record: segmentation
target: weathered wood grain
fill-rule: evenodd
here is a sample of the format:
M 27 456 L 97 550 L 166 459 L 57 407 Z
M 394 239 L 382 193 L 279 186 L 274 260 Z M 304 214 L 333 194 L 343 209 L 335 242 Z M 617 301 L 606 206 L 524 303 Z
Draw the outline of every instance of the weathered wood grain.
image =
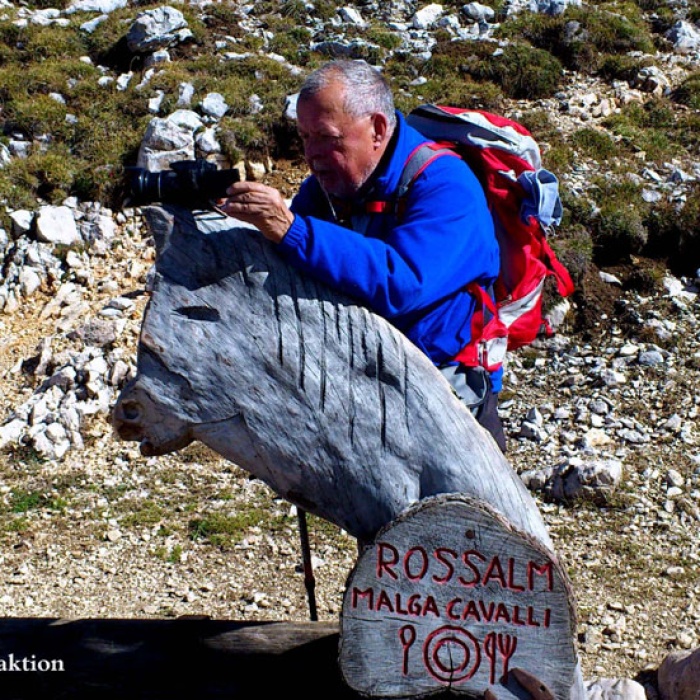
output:
M 372 545 L 365 548 L 348 581 L 344 596 L 341 630 L 340 663 L 345 680 L 358 692 L 380 698 L 421 697 L 448 689 L 454 694 L 480 698 L 487 689 L 499 700 L 518 700 L 524 690 L 509 671 L 520 667 L 536 675 L 557 700 L 569 700 L 577 671 L 577 658 L 574 640 L 576 623 L 569 580 L 554 554 L 532 537 L 518 531 L 491 507 L 463 495 L 444 495 L 424 499 L 380 531 Z
M 0 664 L 5 664 L 0 691 L 3 700 L 169 700 L 181 698 L 196 700 L 248 700 L 262 696 L 282 700 L 301 696 L 306 700 L 359 700 L 360 696 L 343 682 L 337 664 L 338 624 L 333 622 L 246 622 L 205 619 L 62 619 L 44 618 L 22 619 L 0 618 Z M 27 670 L 10 672 L 10 664 L 22 666 L 26 658 Z M 36 669 L 52 668 L 56 670 L 31 670 L 32 663 Z
M 188 210 L 150 207 L 145 212 L 158 249 L 150 301 L 144 318 L 138 350 L 138 377 L 123 390 L 114 411 L 114 425 L 122 438 L 140 441 L 143 452 L 157 455 L 176 450 L 197 439 L 261 479 L 287 500 L 336 524 L 364 541 L 408 506 L 429 495 L 452 492 L 467 493 L 492 505 L 512 522 L 550 547 L 551 542 L 534 500 L 489 435 L 475 421 L 431 362 L 386 320 L 292 270 L 259 233 L 213 213 L 194 217 Z
M 347 530 L 362 542 L 371 542 L 376 533 L 423 499 L 442 494 L 460 494 L 487 505 L 504 520 L 554 556 L 552 543 L 536 503 L 489 434 L 480 427 L 429 360 L 386 320 L 297 272 L 283 261 L 273 246 L 255 230 L 214 213 L 198 214 L 175 207 L 148 207 L 145 212 L 157 249 L 149 300 L 138 344 L 138 375 L 121 391 L 112 420 L 120 438 L 139 441 L 145 455 L 165 454 L 198 440 L 265 482 L 281 497 Z M 583 700 L 585 691 L 577 669 L 569 700 Z M 571 645 L 571 629 L 562 629 L 562 645 Z

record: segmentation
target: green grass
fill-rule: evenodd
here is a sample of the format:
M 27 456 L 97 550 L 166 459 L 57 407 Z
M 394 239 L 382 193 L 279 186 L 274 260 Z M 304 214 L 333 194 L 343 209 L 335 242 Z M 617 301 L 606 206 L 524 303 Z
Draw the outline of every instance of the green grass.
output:
M 128 511 L 125 515 L 121 517 L 120 522 L 124 527 L 146 527 L 153 526 L 161 522 L 167 514 L 167 511 L 161 506 L 151 501 L 145 501 L 141 502 L 133 501 L 122 502 L 119 505 L 119 509 Z
M 75 16 L 66 27 L 15 24 L 16 12 L 6 10 L 7 19 L 0 20 L 0 122 L 4 134 L 18 133 L 33 143 L 28 159 L 15 159 L 0 171 L 0 191 L 10 208 L 35 208 L 37 200 L 57 204 L 70 195 L 119 208 L 124 193 L 123 168 L 134 163 L 151 115 L 147 100 L 157 91 L 163 91 L 162 116 L 175 110 L 179 85 L 190 82 L 195 88 L 194 109 L 209 91 L 221 92 L 231 111 L 219 122 L 217 135 L 228 161 L 299 157 L 299 147 L 282 116 L 286 97 L 299 89 L 305 73 L 328 59 L 308 48 L 310 41 L 331 38 L 330 34 L 317 34 L 315 22 L 333 17 L 341 4 L 324 0 L 308 5 L 298 0 L 279 2 L 258 1 L 253 9 L 262 31 L 243 31 L 239 7 L 224 4 L 182 9 L 195 40 L 169 49 L 172 61 L 159 65 L 144 90 L 135 88 L 144 79 L 144 61 L 125 50 L 125 37 L 137 14 L 160 5 L 149 2 L 116 10 L 90 34 L 79 29 L 82 18 Z M 564 83 L 564 69 L 594 75 L 604 81 L 631 81 L 643 66 L 654 65 L 659 32 L 673 19 L 662 0 L 600 0 L 584 7 L 569 7 L 558 17 L 525 12 L 500 20 L 494 41 L 455 41 L 445 29 L 436 29 L 431 59 L 424 61 L 401 45 L 400 36 L 363 11 L 369 25 L 363 32 L 346 26 L 347 41 L 360 37 L 367 42 L 366 58 L 380 65 L 395 91 L 397 106 L 405 113 L 424 101 L 500 112 L 511 98 L 531 101 L 521 119 L 542 144 L 544 165 L 561 177 L 585 161 L 610 177 L 638 171 L 640 159 L 660 169 L 669 161 L 691 162 L 700 158 L 700 72 L 691 73 L 668 95 L 625 105 L 610 117 L 568 135 L 557 129 L 557 114 L 537 109 L 537 100 L 554 96 Z M 666 202 L 659 203 L 656 217 L 634 192 L 629 199 L 610 197 L 608 185 L 587 192 L 588 206 L 607 207 L 596 222 L 577 205 L 566 213 L 561 240 L 571 233 L 573 250 L 583 251 L 581 229 L 588 226 L 594 241 L 594 257 L 607 246 L 616 226 L 622 233 L 622 257 L 636 250 L 645 228 L 650 252 L 659 249 L 660 234 L 668 229 L 687 254 L 696 251 L 695 233 L 664 224 Z M 98 66 L 106 66 L 112 78 L 131 69 L 134 78 L 125 90 L 118 90 L 115 83 L 99 84 L 103 73 Z M 303 72 L 297 76 L 287 66 L 266 56 L 274 51 Z M 244 60 L 225 60 L 223 51 L 251 52 Z M 250 99 L 253 92 L 263 101 L 263 112 L 252 113 Z M 65 6 L 42 0 L 26 3 L 29 8 Z M 687 225 L 697 224 L 690 197 L 690 214 L 679 214 Z M 462 5 L 455 0 L 445 4 L 445 11 L 459 13 Z M 498 13 L 503 3 L 495 0 L 489 3 Z M 657 14 L 653 35 L 650 13 Z M 700 12 L 691 7 L 690 20 Z M 224 39 L 227 48 L 216 47 Z
M 154 556 L 162 561 L 173 564 L 179 563 L 182 559 L 183 549 L 180 545 L 175 545 L 170 548 L 163 546 L 157 546 L 153 551 Z
M 44 495 L 36 491 L 12 490 L 10 498 L 10 510 L 14 513 L 25 513 L 28 511 L 37 509 L 42 506 L 45 501 Z
M 251 528 L 264 525 L 267 531 L 274 530 L 284 525 L 285 519 L 281 517 L 274 518 L 265 509 L 256 507 L 251 508 L 233 513 L 221 512 L 215 512 L 199 517 L 191 519 L 188 525 L 189 538 L 196 542 L 205 542 L 217 547 L 228 548 L 240 542 L 249 532 Z

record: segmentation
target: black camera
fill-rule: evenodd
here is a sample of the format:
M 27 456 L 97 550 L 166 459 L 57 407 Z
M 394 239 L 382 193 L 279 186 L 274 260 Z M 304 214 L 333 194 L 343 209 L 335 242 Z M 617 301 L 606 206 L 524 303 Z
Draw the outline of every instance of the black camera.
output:
M 156 202 L 175 204 L 190 208 L 204 209 L 211 208 L 212 201 L 225 197 L 227 187 L 240 180 L 238 170 L 218 170 L 216 165 L 204 160 L 198 159 L 177 161 L 170 164 L 170 170 L 152 171 L 137 167 L 127 167 L 126 172 L 129 178 L 130 203 L 135 206 Z

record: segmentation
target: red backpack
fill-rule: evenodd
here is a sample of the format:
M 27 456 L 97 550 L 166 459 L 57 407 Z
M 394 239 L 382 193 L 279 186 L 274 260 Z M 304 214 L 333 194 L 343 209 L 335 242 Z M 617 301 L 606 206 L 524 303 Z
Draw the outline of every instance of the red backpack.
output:
M 418 147 L 407 159 L 397 194 L 399 202 L 421 171 L 437 157 L 456 154 L 467 162 L 483 186 L 493 219 L 501 256 L 501 270 L 493 289 L 495 305 L 488 291 L 473 283 L 467 287 L 478 302 L 472 323 L 472 341 L 454 358 L 466 366 L 482 366 L 491 372 L 502 365 L 506 352 L 530 344 L 539 334 L 550 335 L 554 332 L 542 314 L 542 294 L 546 278 L 551 275 L 556 279 L 558 291 L 565 298 L 573 293 L 574 285 L 567 270 L 556 257 L 547 240 L 547 233 L 561 221 L 562 210 L 556 177 L 541 167 L 539 147 L 529 131 L 513 120 L 482 111 L 424 104 L 412 111 L 406 121 L 433 142 Z

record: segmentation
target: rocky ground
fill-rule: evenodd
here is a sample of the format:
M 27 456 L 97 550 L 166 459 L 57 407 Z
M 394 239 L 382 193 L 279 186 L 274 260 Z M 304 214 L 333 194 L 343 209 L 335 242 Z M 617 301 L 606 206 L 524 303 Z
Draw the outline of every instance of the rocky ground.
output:
M 594 274 L 586 304 L 569 312 L 556 337 L 510 356 L 502 409 L 509 436 L 510 460 L 533 486 L 560 483 L 582 466 L 597 474 L 610 472 L 611 486 L 593 478 L 573 499 L 554 500 L 543 491 L 535 492 L 560 555 L 569 572 L 578 604 L 579 646 L 585 678 L 620 677 L 642 680 L 654 698 L 654 671 L 670 650 L 699 646 L 700 612 L 699 560 L 700 450 L 697 432 L 700 305 L 695 290 L 638 262 L 635 269 L 609 271 L 606 283 Z M 71 449 L 59 460 L 46 460 L 30 450 L 8 444 L 0 454 L 1 531 L 0 576 L 0 615 L 16 617 L 165 617 L 196 613 L 224 619 L 308 620 L 296 513 L 261 483 L 197 444 L 169 457 L 143 458 L 134 444 L 117 442 L 104 412 L 83 425 L 84 449 Z M 144 284 L 154 254 L 145 230 L 127 219 L 110 254 L 93 257 L 79 315 L 66 321 L 46 290 L 0 319 L 0 368 L 3 420 L 32 395 L 42 379 L 36 372 L 39 341 L 49 339 L 54 356 L 83 342 L 69 331 L 100 315 L 113 299 L 126 299 L 116 346 L 132 362 L 146 295 Z M 332 526 L 312 517 L 310 531 L 320 620 L 338 619 L 345 580 L 354 563 L 356 542 Z M 292 182 L 296 175 L 278 172 L 275 177 Z M 640 290 L 639 278 L 658 282 Z
M 693 280 L 671 279 L 661 264 L 635 258 L 622 269 L 590 270 L 555 337 L 509 357 L 501 409 L 508 433 L 509 459 L 533 490 L 572 583 L 578 612 L 578 647 L 585 678 L 635 678 L 645 686 L 649 700 L 657 698 L 655 671 L 670 651 L 700 648 L 700 437 L 696 428 L 700 399 L 700 306 Z M 79 428 L 82 450 L 74 441 L 62 457 L 48 458 L 34 447 L 0 439 L 0 617 L 151 618 L 202 615 L 231 620 L 308 620 L 297 513 L 263 484 L 198 444 L 166 457 L 144 458 L 133 444 L 119 442 L 112 433 L 108 412 L 124 376 L 78 386 L 96 405 Z M 41 390 L 70 353 L 79 354 L 87 344 L 79 331 L 94 319 L 112 321 L 116 337 L 103 345 L 94 360 L 110 355 L 110 367 L 133 365 L 153 248 L 139 220 L 128 214 L 121 221 L 112 245 L 88 256 L 76 249 L 71 276 L 77 287 L 67 290 L 48 265 L 40 287 L 0 313 L 0 427 Z M 572 78 L 559 95 L 536 105 L 556 116 L 557 128 L 566 134 L 583 126 L 596 127 L 617 107 L 679 84 L 698 63 L 671 54 L 655 58 L 666 78 L 613 86 L 591 78 Z M 357 555 L 355 541 L 324 521 L 309 519 L 319 619 L 338 620 L 344 584 Z M 698 162 L 647 163 L 643 151 L 630 177 L 677 201 L 685 196 L 684 181 L 700 177 Z M 606 163 L 581 159 L 563 186 L 582 194 Z M 291 195 L 303 174 L 291 164 L 280 162 L 266 180 Z M 532 106 L 523 101 L 507 110 L 515 116 Z M 4 260 L 1 278 L 11 279 L 11 264 Z

